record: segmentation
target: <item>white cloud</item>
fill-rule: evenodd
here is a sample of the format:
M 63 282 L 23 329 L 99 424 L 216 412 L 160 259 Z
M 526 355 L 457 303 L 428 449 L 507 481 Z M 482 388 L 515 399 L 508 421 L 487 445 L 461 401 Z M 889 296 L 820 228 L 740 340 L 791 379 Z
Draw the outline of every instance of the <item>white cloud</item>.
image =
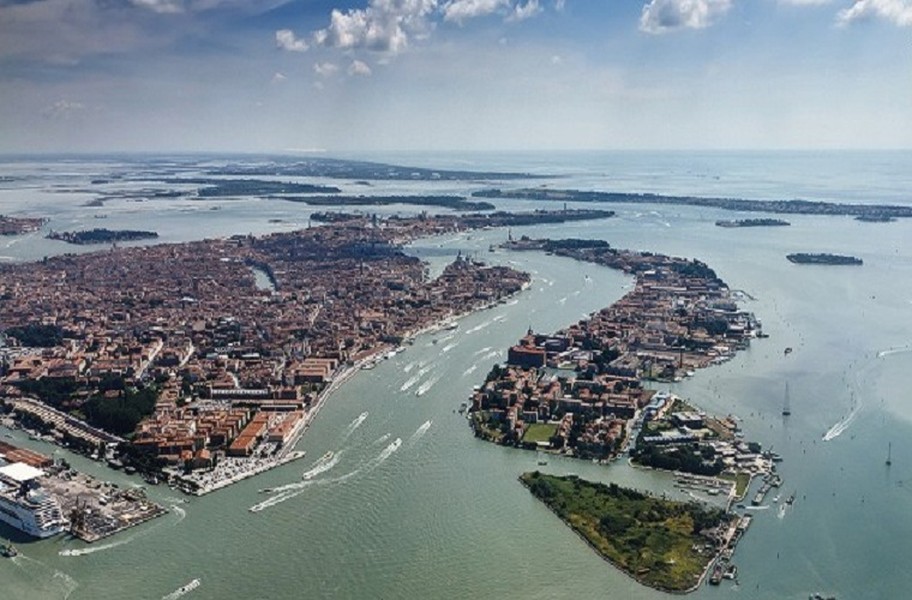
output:
M 912 1 L 908 0 L 856 0 L 853 6 L 840 11 L 837 16 L 837 24 L 846 25 L 854 21 L 875 17 L 884 19 L 902 27 L 912 26 Z
M 365 63 L 359 60 L 353 60 L 349 66 L 347 72 L 349 76 L 369 76 L 373 73 L 369 66 Z
M 554 4 L 554 8 L 556 12 L 561 12 L 565 9 L 566 1 L 564 0 L 555 0 Z
M 781 4 L 785 4 L 802 6 L 819 5 L 827 4 L 831 2 L 831 0 L 777 0 Z
M 658 34 L 681 29 L 702 29 L 711 25 L 731 8 L 731 0 L 652 0 L 643 7 L 639 26 L 641 31 L 653 34 Z
M 303 52 L 308 50 L 308 45 L 303 39 L 297 38 L 293 31 L 289 29 L 284 29 L 275 31 L 275 39 L 277 47 L 287 51 L 298 52 Z
M 517 3 L 506 19 L 509 21 L 522 21 L 535 16 L 541 12 L 543 12 L 538 0 L 528 0 L 525 4 Z
M 324 62 L 320 63 L 315 63 L 313 66 L 314 72 L 318 75 L 322 77 L 328 77 L 332 75 L 338 71 L 338 67 L 336 64 L 329 62 Z
M 278 84 L 282 83 L 287 80 L 287 76 L 280 72 L 277 72 L 272 76 L 271 83 Z
M 180 0 L 131 0 L 131 4 L 138 7 L 150 10 L 159 14 L 176 14 L 184 12 L 184 7 Z
M 465 21 L 470 19 L 488 15 L 503 9 L 510 8 L 510 0 L 450 0 L 443 5 L 442 9 L 445 21 L 452 21 L 461 24 Z
M 431 27 L 429 17 L 437 8 L 437 0 L 371 0 L 366 9 L 352 9 L 345 12 L 335 9 L 331 13 L 330 24 L 327 28 L 316 31 L 313 38 L 318 45 L 344 49 L 364 48 L 370 50 L 395 54 L 407 48 L 410 35 L 420 36 L 427 34 Z

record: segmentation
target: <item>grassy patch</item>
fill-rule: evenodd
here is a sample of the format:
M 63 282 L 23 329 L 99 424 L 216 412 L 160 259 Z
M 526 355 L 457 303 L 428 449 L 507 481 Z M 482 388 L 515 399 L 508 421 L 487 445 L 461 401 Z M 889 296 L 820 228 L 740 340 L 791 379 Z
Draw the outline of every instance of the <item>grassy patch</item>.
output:
M 536 472 L 522 474 L 521 480 L 537 498 L 543 502 L 605 558 L 640 582 L 667 591 L 685 591 L 694 586 L 716 552 L 704 549 L 707 540 L 699 531 L 717 526 L 725 520 L 724 513 L 718 509 L 707 509 L 698 504 L 664 500 L 612 484 L 608 485 L 586 481 L 574 476 L 558 477 Z
M 548 442 L 552 436 L 554 436 L 557 430 L 558 426 L 557 424 L 540 423 L 534 423 L 529 425 L 523 436 L 522 441 L 531 443 Z
M 720 478 L 732 481 L 736 484 L 735 494 L 738 499 L 743 498 L 748 488 L 751 478 L 750 474 L 742 472 L 736 473 L 724 473 L 720 475 Z

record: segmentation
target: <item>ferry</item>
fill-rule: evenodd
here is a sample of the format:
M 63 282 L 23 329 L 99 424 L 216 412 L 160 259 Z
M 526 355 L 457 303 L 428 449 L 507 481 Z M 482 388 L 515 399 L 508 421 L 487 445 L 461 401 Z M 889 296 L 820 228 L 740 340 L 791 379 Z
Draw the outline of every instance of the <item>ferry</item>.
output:
M 43 489 L 38 482 L 38 478 L 44 475 L 44 471 L 19 462 L 0 467 L 0 520 L 22 532 L 37 538 L 48 538 L 65 531 L 68 525 L 57 500 Z

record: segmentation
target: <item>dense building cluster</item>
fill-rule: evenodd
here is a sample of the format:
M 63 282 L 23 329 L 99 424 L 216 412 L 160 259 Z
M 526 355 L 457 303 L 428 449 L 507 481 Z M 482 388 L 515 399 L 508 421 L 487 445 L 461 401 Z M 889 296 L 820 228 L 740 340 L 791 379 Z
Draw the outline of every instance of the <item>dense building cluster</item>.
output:
M 381 351 L 390 350 L 423 328 L 515 293 L 527 283 L 529 276 L 505 267 L 491 267 L 460 257 L 433 280 L 421 260 L 405 255 L 397 244 L 417 237 L 467 227 L 457 219 L 424 217 L 386 222 L 360 218 L 316 228 L 258 238 L 243 236 L 187 243 L 115 249 L 94 254 L 57 256 L 36 264 L 3 266 L 0 278 L 0 327 L 7 335 L 6 367 L 0 380 L 0 392 L 12 405 L 18 397 L 36 396 L 53 407 L 124 436 L 135 432 L 134 444 L 166 463 L 192 468 L 210 466 L 216 454 L 249 456 L 259 442 L 287 443 L 304 427 L 321 391 L 343 369 Z
M 640 409 L 648 408 L 654 392 L 640 386 L 643 379 L 674 381 L 691 374 L 693 370 L 726 360 L 738 349 L 745 346 L 758 328 L 751 314 L 739 311 L 726 286 L 704 263 L 649 253 L 614 250 L 606 242 L 581 240 L 554 241 L 522 239 L 506 244 L 513 250 L 542 250 L 618 269 L 635 276 L 635 288 L 617 302 L 553 335 L 537 335 L 532 331 L 509 350 L 507 364 L 496 366 L 472 398 L 473 421 L 478 435 L 502 443 L 558 449 L 583 457 L 606 458 L 618 450 L 624 437 L 624 424 Z

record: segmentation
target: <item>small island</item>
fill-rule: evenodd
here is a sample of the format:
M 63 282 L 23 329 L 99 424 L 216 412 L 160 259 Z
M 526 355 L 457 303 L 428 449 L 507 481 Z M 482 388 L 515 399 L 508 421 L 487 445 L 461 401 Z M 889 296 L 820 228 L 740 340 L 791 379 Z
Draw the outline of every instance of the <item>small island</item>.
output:
M 715 222 L 715 225 L 719 227 L 730 228 L 753 227 L 767 227 L 790 226 L 791 224 L 787 221 L 779 219 L 767 218 L 755 218 L 751 219 L 729 220 L 719 220 Z
M 607 561 L 640 583 L 665 592 L 682 593 L 692 591 L 700 585 L 712 564 L 735 540 L 742 519 L 716 508 L 709 508 L 695 502 L 681 502 L 657 498 L 613 483 L 607 485 L 583 480 L 575 476 L 552 476 L 535 471 L 522 474 L 520 480 L 536 498 L 540 500 Z
M 863 222 L 874 222 L 878 223 L 889 222 L 894 222 L 897 220 L 895 217 L 885 214 L 874 213 L 872 214 L 867 214 L 856 216 L 855 220 Z
M 793 253 L 785 257 L 791 262 L 797 264 L 837 265 L 851 265 L 858 266 L 863 264 L 863 260 L 853 256 L 840 255 L 825 253 Z
M 108 243 L 134 241 L 158 238 L 158 233 L 153 231 L 131 230 L 111 230 L 103 228 L 94 228 L 96 229 L 71 232 L 51 232 L 46 237 L 50 239 L 78 245 L 104 244 Z

